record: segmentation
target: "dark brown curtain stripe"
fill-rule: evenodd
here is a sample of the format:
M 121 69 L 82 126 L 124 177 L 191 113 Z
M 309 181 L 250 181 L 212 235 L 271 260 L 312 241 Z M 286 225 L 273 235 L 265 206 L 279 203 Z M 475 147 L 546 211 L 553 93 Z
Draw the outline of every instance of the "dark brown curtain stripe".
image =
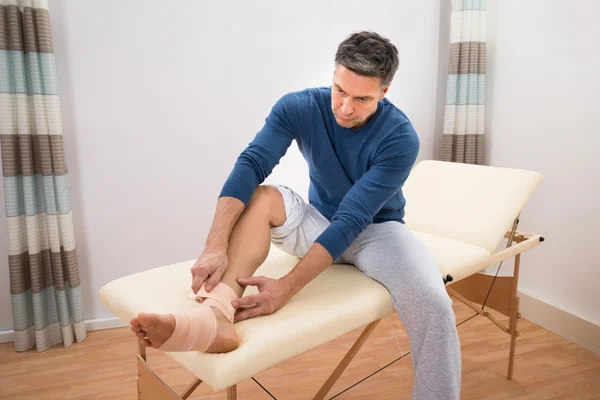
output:
M 16 5 L 2 5 L 0 8 L 0 50 L 16 50 L 26 52 L 38 52 L 53 53 L 53 44 L 51 34 L 51 28 L 49 14 L 48 10 L 28 7 L 24 7 L 22 13 Z
M 32 139 L 31 135 L 26 135 L 24 136 L 17 136 L 19 144 L 18 153 L 18 157 L 16 160 L 20 165 L 21 175 L 30 176 L 34 174 L 33 151 L 32 147 L 33 147 Z
M 63 175 L 67 174 L 67 167 L 65 162 L 64 151 L 64 140 L 62 135 L 48 135 L 50 143 L 51 154 L 52 168 L 52 174 L 56 176 L 57 175 Z
M 23 51 L 22 29 L 21 24 L 20 12 L 17 6 L 11 5 L 6 6 L 0 6 L 0 30 L 1 34 L 3 37 L 0 41 L 0 50 L 16 50 Z
M 52 269 L 54 284 L 55 288 L 59 290 L 64 290 L 65 275 L 63 270 L 62 257 L 60 253 L 55 253 L 50 253 Z
M 486 44 L 485 42 L 459 42 L 459 43 L 450 43 L 449 65 L 448 72 L 450 74 L 486 74 L 486 64 L 485 60 Z
M 40 292 L 46 285 L 45 272 L 42 253 L 37 254 L 29 255 L 30 281 L 31 288 L 34 293 Z
M 443 160 L 462 163 L 483 164 L 484 158 L 484 135 L 457 135 L 443 134 L 442 159 Z
M 16 135 L 0 135 L 0 152 L 2 160 L 2 169 L 4 177 L 13 177 L 23 174 L 20 158 L 19 141 L 19 137 Z
M 24 292 L 31 288 L 34 293 L 39 292 L 46 288 L 54 286 L 58 290 L 63 290 L 65 281 L 72 287 L 78 287 L 80 284 L 77 261 L 75 251 L 65 251 L 61 249 L 61 253 L 53 253 L 48 250 L 44 250 L 36 254 L 30 254 L 26 252 L 16 256 L 9 256 L 9 270 L 11 286 L 10 285 L 11 294 L 16 294 Z
M 76 254 L 74 250 L 68 251 L 61 250 L 63 267 L 65 272 L 66 279 L 71 287 L 76 287 L 80 285 L 80 280 L 78 268 L 77 258 Z
M 48 135 L 36 135 L 32 137 L 33 146 L 34 162 L 34 169 L 35 173 L 41 173 L 42 175 L 49 176 L 53 175 L 52 170 L 52 163 L 50 145 L 50 141 Z
M 9 50 L 13 47 L 10 41 L 11 37 L 9 33 L 8 14 L 8 7 L 4 6 L 0 6 L 0 50 Z M 17 40 L 15 44 L 20 46 Z
M 54 278 L 52 270 L 51 257 L 51 253 L 49 249 L 41 251 L 41 256 L 44 274 L 44 280 L 43 287 L 49 287 L 54 286 Z
M 48 176 L 53 175 L 65 175 L 67 172 L 64 155 L 64 147 L 62 135 L 0 135 L 0 142 L 2 158 L 2 164 L 3 176 L 7 177 L 21 175 L 26 176 L 30 176 L 36 173 Z
M 53 44 L 51 34 L 51 28 L 48 10 L 25 7 L 23 13 L 24 26 L 25 52 L 36 52 L 53 53 Z
M 29 266 L 29 260 L 28 253 L 23 253 L 19 255 L 9 256 L 9 265 L 10 287 L 11 294 L 17 294 L 22 293 L 31 288 L 31 282 Z

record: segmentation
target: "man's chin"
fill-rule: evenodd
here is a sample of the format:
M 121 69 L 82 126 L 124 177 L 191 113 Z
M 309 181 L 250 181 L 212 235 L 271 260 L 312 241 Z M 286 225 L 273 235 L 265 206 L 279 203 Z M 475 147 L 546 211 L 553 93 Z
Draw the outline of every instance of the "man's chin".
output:
M 356 122 L 353 120 L 344 120 L 337 118 L 336 117 L 336 122 L 341 126 L 345 128 L 351 128 L 355 126 Z

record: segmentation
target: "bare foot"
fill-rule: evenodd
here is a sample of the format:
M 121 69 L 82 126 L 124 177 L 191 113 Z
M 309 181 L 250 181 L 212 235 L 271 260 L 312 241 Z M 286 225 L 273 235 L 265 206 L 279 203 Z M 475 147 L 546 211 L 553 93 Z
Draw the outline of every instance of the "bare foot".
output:
M 174 315 L 170 314 L 141 313 L 130 321 L 131 329 L 141 341 L 143 345 L 154 348 L 158 348 L 170 337 L 174 330 L 176 325 Z
M 155 348 L 159 348 L 172 334 L 176 325 L 174 314 L 163 314 L 141 313 L 130 320 L 131 329 L 136 335 L 144 346 Z M 239 339 L 233 325 L 218 309 L 212 308 L 217 320 L 217 333 L 213 344 L 207 349 L 206 353 L 220 353 L 232 351 L 239 347 Z

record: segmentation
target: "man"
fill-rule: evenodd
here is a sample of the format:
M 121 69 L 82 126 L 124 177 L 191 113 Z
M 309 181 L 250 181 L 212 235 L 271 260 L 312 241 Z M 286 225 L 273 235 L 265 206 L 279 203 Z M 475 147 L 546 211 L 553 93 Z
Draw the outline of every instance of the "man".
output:
M 405 226 L 403 221 L 405 200 L 401 189 L 416 160 L 419 148 L 418 137 L 409 119 L 385 97 L 399 64 L 396 46 L 376 33 L 362 32 L 351 35 L 339 45 L 335 58 L 335 70 L 331 87 L 311 89 L 286 94 L 274 105 L 262 129 L 238 159 L 220 194 L 213 223 L 204 250 L 192 269 L 192 290 L 203 303 L 191 312 L 181 315 L 141 314 L 131 321 L 132 329 L 145 345 L 169 351 L 185 351 L 228 352 L 240 346 L 233 322 L 275 312 L 312 280 L 334 262 L 355 264 L 363 273 L 384 285 L 392 295 L 395 307 L 409 336 L 415 378 L 412 399 L 459 399 L 461 368 L 460 349 L 451 300 L 447 294 L 436 262 L 428 250 Z M 294 139 L 309 165 L 310 181 L 309 204 L 288 187 L 261 185 L 287 150 Z M 302 259 L 290 273 L 279 279 L 252 276 L 267 256 L 271 243 Z M 259 294 L 241 297 L 247 285 L 258 286 Z

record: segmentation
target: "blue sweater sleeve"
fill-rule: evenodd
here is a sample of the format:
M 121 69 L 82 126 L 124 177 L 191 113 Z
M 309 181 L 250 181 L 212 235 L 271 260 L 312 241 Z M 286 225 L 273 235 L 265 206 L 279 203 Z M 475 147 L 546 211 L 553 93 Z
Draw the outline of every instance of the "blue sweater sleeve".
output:
M 382 143 L 370 169 L 357 181 L 344 197 L 337 211 L 332 217 L 330 226 L 316 239 L 330 254 L 335 261 L 352 243 L 365 228 L 373 221 L 374 217 L 388 200 L 401 188 L 408 177 L 417 157 L 419 149 L 419 140 L 410 123 L 406 123 L 395 128 L 405 133 L 391 135 L 392 138 Z
M 293 118 L 297 118 L 297 97 L 293 94 L 286 94 L 274 106 L 266 119 L 265 124 L 249 145 L 240 155 L 222 189 L 219 197 L 234 197 L 240 200 L 247 206 L 250 199 L 256 188 L 269 176 L 273 169 L 284 155 L 294 139 Z

